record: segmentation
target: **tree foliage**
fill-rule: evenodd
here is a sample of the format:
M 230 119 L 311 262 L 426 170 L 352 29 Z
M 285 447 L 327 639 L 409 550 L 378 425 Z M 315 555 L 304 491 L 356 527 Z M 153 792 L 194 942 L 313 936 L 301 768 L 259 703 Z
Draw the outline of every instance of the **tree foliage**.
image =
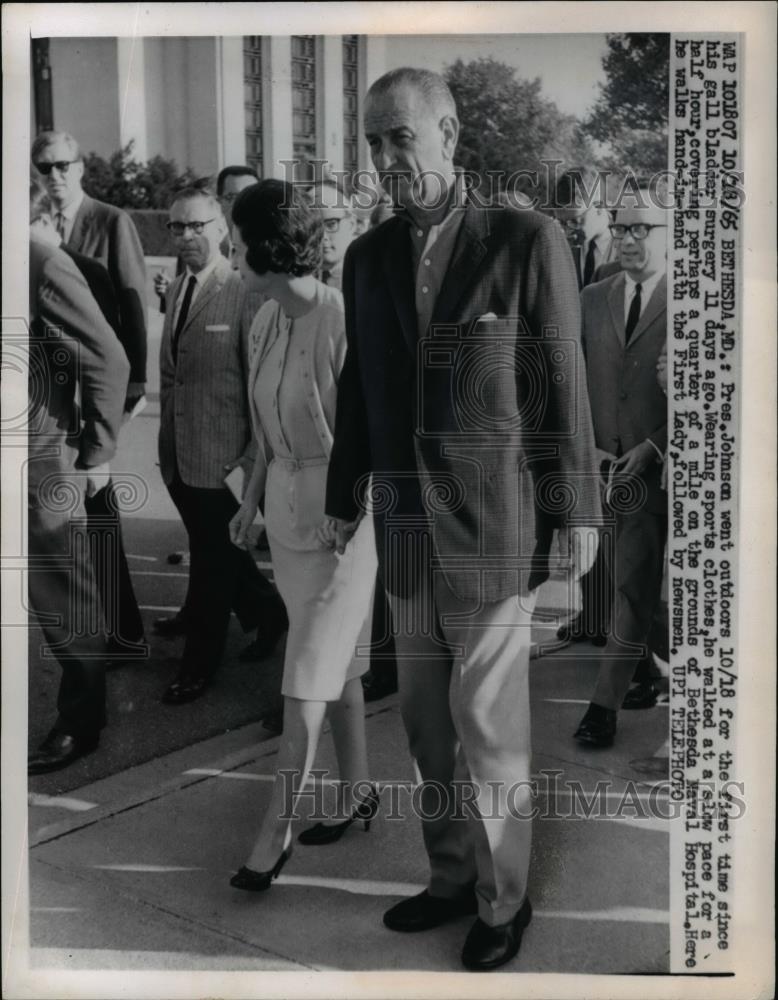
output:
M 607 52 L 602 60 L 607 82 L 600 85 L 600 95 L 586 125 L 593 137 L 607 144 L 610 150 L 605 159 L 606 165 L 624 171 L 629 169 L 639 176 L 646 176 L 666 168 L 667 156 L 669 100 L 669 62 L 670 38 L 669 34 L 627 33 L 606 36 Z
M 518 171 L 524 172 L 518 183 L 519 189 L 530 195 L 544 197 L 547 172 L 543 161 L 592 162 L 593 152 L 575 117 L 562 114 L 554 102 L 541 97 L 541 79 L 527 80 L 516 77 L 516 69 L 489 56 L 465 63 L 460 59 L 446 68 L 444 75 L 457 104 L 460 127 L 457 161 L 464 169 L 486 176 L 488 172 L 502 172 L 505 180 Z M 538 184 L 532 182 L 532 173 L 537 173 Z
M 158 155 L 153 157 L 144 164 L 137 161 L 132 157 L 133 141 L 106 159 L 93 152 L 84 157 L 84 169 L 83 188 L 89 195 L 118 207 L 144 209 L 168 207 L 174 192 L 182 187 L 201 182 L 189 167 L 181 173 L 175 161 Z

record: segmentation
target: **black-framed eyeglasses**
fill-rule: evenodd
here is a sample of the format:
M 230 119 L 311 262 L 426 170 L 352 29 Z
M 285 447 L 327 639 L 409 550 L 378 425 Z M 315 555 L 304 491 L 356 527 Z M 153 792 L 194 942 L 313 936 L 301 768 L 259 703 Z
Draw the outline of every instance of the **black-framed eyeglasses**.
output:
M 215 218 L 207 220 L 189 222 L 185 223 L 174 221 L 168 221 L 165 226 L 171 234 L 176 237 L 184 236 L 187 230 L 191 230 L 193 234 L 198 236 L 202 234 L 206 225 L 214 221 Z
M 68 173 L 69 167 L 72 163 L 80 162 L 77 160 L 70 161 L 43 162 L 35 164 L 36 168 L 43 176 L 49 176 L 55 167 L 59 173 L 64 175 Z
M 646 239 L 650 231 L 656 228 L 667 228 L 666 224 L 652 224 L 636 223 L 631 225 L 615 224 L 610 225 L 609 229 L 614 239 L 623 239 L 625 235 L 629 232 L 635 240 L 641 240 Z
M 576 217 L 565 220 L 564 225 L 568 230 L 576 231 L 581 229 L 584 227 L 587 215 L 583 214 Z

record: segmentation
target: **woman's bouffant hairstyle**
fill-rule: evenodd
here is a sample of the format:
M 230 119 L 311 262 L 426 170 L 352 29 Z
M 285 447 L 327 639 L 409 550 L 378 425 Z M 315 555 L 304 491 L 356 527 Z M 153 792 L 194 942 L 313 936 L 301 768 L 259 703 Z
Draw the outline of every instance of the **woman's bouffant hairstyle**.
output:
M 255 273 L 262 274 L 269 272 L 288 274 L 298 277 L 313 273 L 320 267 L 323 226 L 321 213 L 310 205 L 303 192 L 290 183 L 274 179 L 265 179 L 241 191 L 233 204 L 232 220 L 246 246 L 246 262 Z

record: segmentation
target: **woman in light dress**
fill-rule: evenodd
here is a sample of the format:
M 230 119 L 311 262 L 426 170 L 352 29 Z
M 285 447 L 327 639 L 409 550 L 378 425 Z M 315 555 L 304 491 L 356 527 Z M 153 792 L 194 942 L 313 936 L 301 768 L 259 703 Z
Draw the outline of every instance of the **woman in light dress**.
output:
M 323 229 L 320 215 L 290 183 L 268 179 L 242 191 L 232 211 L 235 260 L 248 289 L 267 297 L 251 327 L 249 393 L 258 456 L 240 508 L 230 525 L 233 543 L 246 546 L 247 534 L 262 498 L 276 584 L 289 612 L 289 629 L 283 674 L 284 726 L 271 799 L 251 854 L 231 882 L 234 887 L 256 891 L 266 889 L 291 854 L 291 807 L 312 766 L 325 714 L 331 723 L 340 773 L 344 821 L 320 824 L 300 834 L 302 843 L 316 844 L 336 841 L 351 823 L 360 819 L 367 830 L 379 801 L 368 774 L 361 675 L 369 666 L 369 655 L 355 656 L 355 646 L 369 644 L 369 624 L 376 559 L 371 519 L 367 516 L 352 526 L 353 534 L 343 556 L 335 552 L 334 524 L 324 514 L 327 471 L 334 424 L 337 382 L 346 351 L 342 294 L 316 280 Z

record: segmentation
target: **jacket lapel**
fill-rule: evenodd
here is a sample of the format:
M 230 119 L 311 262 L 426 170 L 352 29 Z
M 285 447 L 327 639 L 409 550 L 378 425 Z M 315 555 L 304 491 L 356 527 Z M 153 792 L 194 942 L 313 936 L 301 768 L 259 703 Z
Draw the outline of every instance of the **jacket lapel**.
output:
M 383 266 L 394 303 L 401 325 L 404 338 L 410 351 L 415 355 L 418 338 L 414 283 L 413 279 L 410 240 L 405 222 L 398 219 L 393 225 L 395 230 L 389 235 L 383 254 Z
M 612 323 L 617 335 L 620 344 L 623 349 L 625 345 L 624 293 L 625 280 L 623 272 L 618 275 L 618 280 L 613 281 L 607 295 L 608 304 L 611 316 Z
M 666 279 L 663 277 L 657 284 L 642 313 L 630 339 L 630 346 L 634 344 L 666 307 Z
M 87 226 L 92 213 L 92 199 L 85 194 L 75 216 L 69 239 L 67 240 L 68 245 L 72 245 L 74 249 L 78 250 L 82 244 Z
M 226 259 L 222 258 L 217 264 L 191 306 L 182 332 L 187 329 L 208 304 L 221 290 L 231 269 Z
M 488 211 L 469 205 L 466 209 L 453 250 L 451 260 L 433 310 L 432 323 L 447 322 L 455 313 L 455 309 L 476 276 L 477 269 L 487 251 L 487 241 L 490 231 Z

